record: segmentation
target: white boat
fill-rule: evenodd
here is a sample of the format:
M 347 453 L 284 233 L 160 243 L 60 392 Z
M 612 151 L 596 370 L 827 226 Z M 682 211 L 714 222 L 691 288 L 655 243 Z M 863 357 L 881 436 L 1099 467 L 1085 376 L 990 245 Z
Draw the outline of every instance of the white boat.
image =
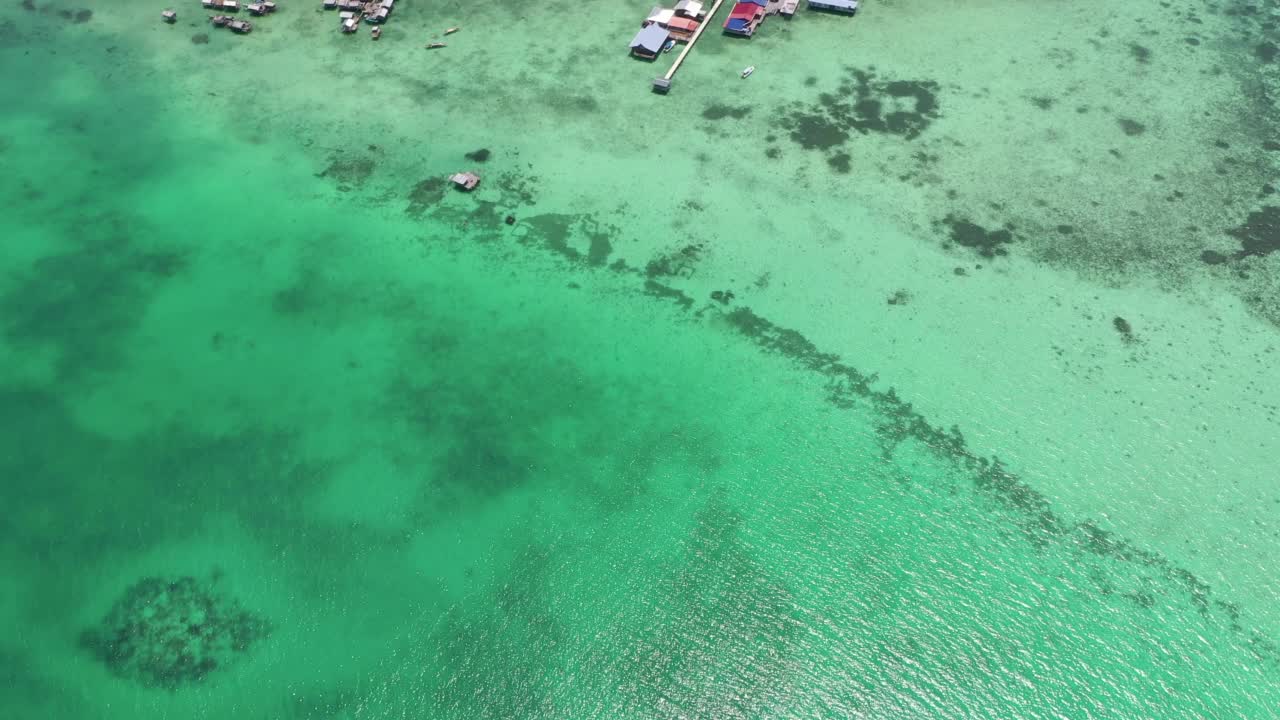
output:
M 671 51 L 675 44 L 674 39 L 668 39 L 663 47 L 663 52 L 667 53 Z
M 742 72 L 740 76 L 744 79 L 748 77 L 753 73 L 755 69 L 754 65 L 746 67 Z

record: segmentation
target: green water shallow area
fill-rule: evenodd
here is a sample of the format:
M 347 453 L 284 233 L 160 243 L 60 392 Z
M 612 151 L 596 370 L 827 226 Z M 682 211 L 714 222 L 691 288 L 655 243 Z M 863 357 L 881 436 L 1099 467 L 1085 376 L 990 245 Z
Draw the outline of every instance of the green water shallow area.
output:
M 1245 0 L 1174 4 L 1148 0 L 867 0 L 856 18 L 807 11 L 767 21 L 750 41 L 706 32 L 665 97 L 648 91 L 675 53 L 646 64 L 625 51 L 650 4 L 612 0 L 538 3 L 399 0 L 380 40 L 344 35 L 318 1 L 283 0 L 244 37 L 210 26 L 198 2 L 180 0 L 176 24 L 160 22 L 162 6 L 118 0 L 5 0 L 0 15 L 0 485 L 0 718 L 298 718 L 1280 718 L 1280 203 L 1277 184 L 1280 6 Z M 474 193 L 455 192 L 444 179 L 464 169 L 483 176 Z

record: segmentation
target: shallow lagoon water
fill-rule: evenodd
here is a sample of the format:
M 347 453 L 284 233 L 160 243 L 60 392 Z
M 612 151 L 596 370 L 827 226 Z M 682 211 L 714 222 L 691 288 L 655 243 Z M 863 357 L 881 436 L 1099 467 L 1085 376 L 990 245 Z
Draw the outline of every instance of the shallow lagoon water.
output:
M 380 42 L 339 36 L 332 15 L 290 3 L 242 38 L 208 29 L 194 3 L 172 27 L 129 2 L 15 3 L 0 10 L 0 50 L 10 74 L 42 81 L 0 85 L 4 267 L 0 270 L 4 598 L 0 707 L 13 717 L 1270 717 L 1278 703 L 1277 528 L 1274 267 L 1266 218 L 1273 172 L 1271 22 L 1266 9 L 1231 3 L 1172 13 L 1156 3 L 871 2 L 856 19 L 802 13 L 789 23 L 771 18 L 750 43 L 708 34 L 665 99 L 646 92 L 656 68 L 622 55 L 643 7 L 403 4 Z M 471 167 L 486 178 L 476 194 L 448 193 L 438 178 Z M 146 631 L 115 622 L 130 596 L 152 602 Z M 567 11 L 592 18 L 580 33 L 562 30 Z M 420 47 L 454 24 L 446 52 Z

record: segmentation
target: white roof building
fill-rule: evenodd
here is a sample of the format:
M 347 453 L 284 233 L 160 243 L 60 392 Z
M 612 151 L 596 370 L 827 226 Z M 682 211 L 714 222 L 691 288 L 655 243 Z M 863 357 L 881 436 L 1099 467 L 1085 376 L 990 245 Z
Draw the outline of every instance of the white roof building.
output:
M 651 11 L 646 21 L 664 26 L 675 16 L 675 10 L 658 7 L 654 7 Z
M 699 18 L 704 12 L 703 3 L 696 0 L 681 0 L 675 4 L 675 12 L 680 15 L 693 18 Z
M 809 7 L 814 8 L 833 11 L 848 14 L 855 14 L 858 8 L 858 0 L 808 0 Z

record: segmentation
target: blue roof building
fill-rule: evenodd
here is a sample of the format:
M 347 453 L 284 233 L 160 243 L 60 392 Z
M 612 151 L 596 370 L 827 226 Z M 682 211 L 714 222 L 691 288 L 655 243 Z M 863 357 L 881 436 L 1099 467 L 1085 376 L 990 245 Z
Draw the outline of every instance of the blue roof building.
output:
M 655 59 L 662 49 L 669 37 L 670 32 L 655 22 L 644 27 L 634 38 L 630 45 L 632 55 L 646 59 Z
M 758 26 L 764 19 L 766 12 L 766 6 L 759 5 L 753 0 L 738 0 L 731 10 L 730 14 L 723 27 L 725 32 L 730 34 L 747 37 L 751 37 Z

